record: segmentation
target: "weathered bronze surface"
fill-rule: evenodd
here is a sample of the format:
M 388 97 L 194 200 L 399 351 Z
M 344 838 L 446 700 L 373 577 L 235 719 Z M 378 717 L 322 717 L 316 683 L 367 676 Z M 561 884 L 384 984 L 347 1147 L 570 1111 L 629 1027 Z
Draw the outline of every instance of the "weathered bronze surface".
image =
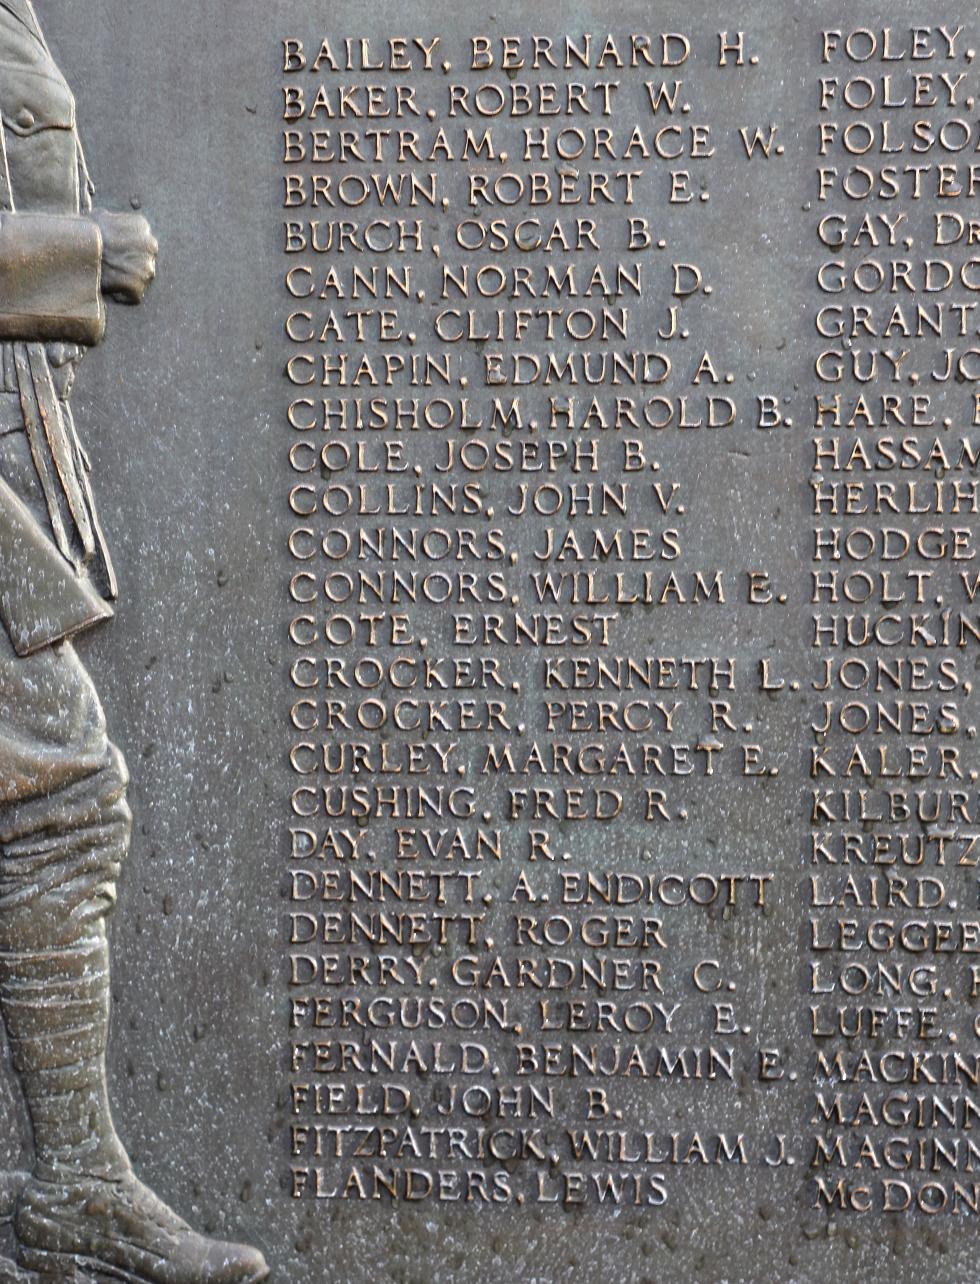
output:
M 0 668 L 0 1000 L 8 1041 L 0 1215 L 8 1278 L 215 1282 L 271 1277 L 291 1284 L 513 1281 L 972 1281 L 980 1233 L 980 796 L 977 526 L 980 455 L 980 16 L 957 4 L 643 4 L 301 5 L 292 0 L 187 6 L 139 0 L 0 0 Z

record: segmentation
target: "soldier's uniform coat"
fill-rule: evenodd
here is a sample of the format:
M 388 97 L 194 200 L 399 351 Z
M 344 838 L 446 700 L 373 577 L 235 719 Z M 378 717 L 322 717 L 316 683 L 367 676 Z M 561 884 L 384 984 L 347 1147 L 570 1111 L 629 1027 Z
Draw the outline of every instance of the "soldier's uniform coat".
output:
M 30 0 L 0 0 L 0 110 L 3 146 L 0 156 L 0 855 L 0 938 L 14 928 L 18 914 L 34 924 L 47 902 L 50 932 L 57 936 L 59 914 L 77 914 L 87 898 L 102 913 L 114 895 L 113 881 L 126 846 L 125 766 L 107 737 L 99 696 L 68 638 L 110 615 L 116 584 L 93 503 L 86 457 L 77 436 L 68 399 L 74 369 L 84 347 L 100 340 L 105 325 L 101 297 L 101 236 L 91 211 L 91 189 L 76 126 L 74 99 L 45 42 Z M 70 835 L 85 833 L 73 850 Z
M 16 435 L 5 454 L 29 451 L 34 471 L 15 467 L 0 475 L 0 618 L 16 651 L 24 656 L 111 614 L 106 599 L 115 596 L 115 580 L 93 502 L 86 459 L 76 434 L 68 399 L 73 369 L 82 350 L 74 340 L 92 344 L 101 338 L 104 323 L 100 289 L 101 240 L 96 222 L 85 216 L 91 208 L 91 187 L 76 126 L 74 98 L 46 45 L 29 0 L 0 0 L 0 113 L 3 125 L 0 165 L 0 341 L 0 436 Z

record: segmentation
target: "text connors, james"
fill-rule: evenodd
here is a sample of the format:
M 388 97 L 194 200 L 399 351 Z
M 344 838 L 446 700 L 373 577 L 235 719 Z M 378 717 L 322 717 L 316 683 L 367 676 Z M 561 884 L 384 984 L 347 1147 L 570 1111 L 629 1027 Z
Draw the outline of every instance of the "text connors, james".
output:
M 105 322 L 102 296 L 138 304 L 154 274 L 157 244 L 141 215 L 98 212 L 76 128 L 74 99 L 45 41 L 31 0 L 0 0 L 0 646 L 0 1008 L 33 1128 L 35 1159 L 31 1176 L 14 1175 L 19 1270 L 11 1261 L 0 1265 L 3 1280 L 68 1281 L 123 1279 L 141 1284 L 255 1284 L 269 1273 L 260 1252 L 199 1236 L 137 1180 L 113 1125 L 107 1093 L 105 1059 L 110 1001 L 107 920 L 116 898 L 115 883 L 130 840 L 126 765 L 108 738 L 98 696 L 72 645 L 73 635 L 110 616 L 117 586 L 90 488 L 89 463 L 76 432 L 68 396 L 83 349 L 101 340 Z

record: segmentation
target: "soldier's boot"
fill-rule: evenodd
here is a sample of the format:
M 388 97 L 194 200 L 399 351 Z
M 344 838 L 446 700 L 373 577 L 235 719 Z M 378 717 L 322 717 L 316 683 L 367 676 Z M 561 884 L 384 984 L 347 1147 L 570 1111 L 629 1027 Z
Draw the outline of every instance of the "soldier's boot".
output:
M 18 1261 L 47 1284 L 74 1279 L 73 1273 L 102 1282 L 138 1284 L 257 1284 L 269 1274 L 261 1254 L 245 1246 L 213 1240 L 196 1233 L 131 1174 L 115 1182 L 77 1179 L 63 1183 L 34 1182 L 28 1187 L 18 1211 L 17 1228 L 20 1241 Z
M 109 1014 L 109 951 L 104 926 L 89 922 L 83 940 L 57 949 L 0 953 L 0 1001 L 10 1040 L 12 1062 L 22 1085 L 34 1129 L 36 1168 L 18 1200 L 15 1221 L 20 1265 L 37 1273 L 45 1284 L 87 1278 L 136 1284 L 256 1284 L 269 1274 L 262 1255 L 249 1247 L 207 1239 L 192 1229 L 136 1179 L 114 1127 L 107 1092 L 105 1060 Z
M 13 1221 L 19 1199 L 29 1179 L 29 1173 L 12 1170 L 0 1171 L 0 1227 L 7 1228 Z M 3 1254 L 0 1258 L 0 1284 L 36 1284 L 36 1277 L 19 1267 L 15 1261 Z

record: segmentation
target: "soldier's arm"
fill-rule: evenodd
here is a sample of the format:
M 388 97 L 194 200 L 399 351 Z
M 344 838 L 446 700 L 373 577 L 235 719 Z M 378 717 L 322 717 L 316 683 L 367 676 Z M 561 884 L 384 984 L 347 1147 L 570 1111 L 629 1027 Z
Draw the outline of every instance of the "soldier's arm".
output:
M 157 245 L 146 219 L 140 214 L 95 212 L 91 217 L 34 213 L 0 214 L 0 340 L 49 340 L 94 345 L 103 337 L 105 322 L 102 293 L 122 303 L 140 303 L 154 274 Z

